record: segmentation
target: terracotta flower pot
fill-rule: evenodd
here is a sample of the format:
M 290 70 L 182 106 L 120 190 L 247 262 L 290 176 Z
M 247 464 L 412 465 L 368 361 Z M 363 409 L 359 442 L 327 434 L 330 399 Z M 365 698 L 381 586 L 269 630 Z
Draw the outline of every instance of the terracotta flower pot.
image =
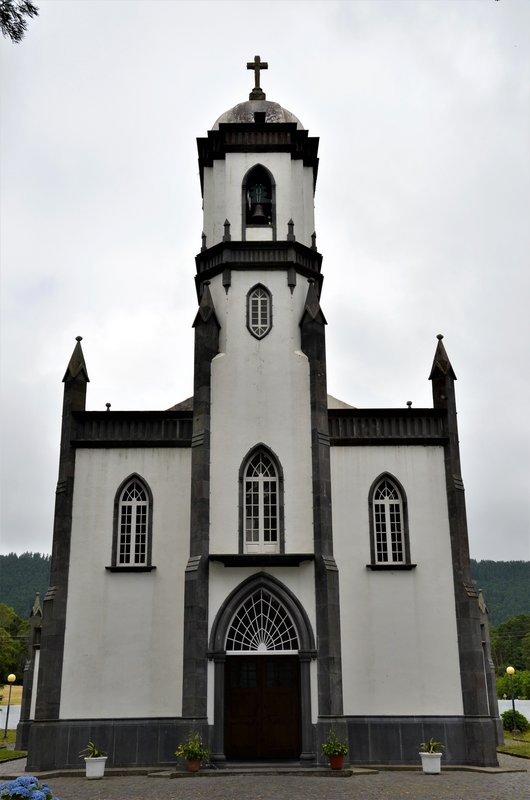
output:
M 344 755 L 333 755 L 329 756 L 329 760 L 330 766 L 332 770 L 340 770 L 343 768 L 344 760 Z
M 198 772 L 200 768 L 200 760 L 198 759 L 191 759 L 187 761 L 187 767 L 188 771 L 193 772 Z

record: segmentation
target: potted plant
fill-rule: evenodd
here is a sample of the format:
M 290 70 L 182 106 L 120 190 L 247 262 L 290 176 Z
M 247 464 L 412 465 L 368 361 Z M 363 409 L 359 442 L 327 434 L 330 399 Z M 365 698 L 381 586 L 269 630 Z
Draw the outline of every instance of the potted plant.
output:
M 186 759 L 188 771 L 195 772 L 199 770 L 201 761 L 208 758 L 209 751 L 204 745 L 201 735 L 197 732 L 189 733 L 187 738 L 180 744 L 175 752 L 176 756 Z
M 420 754 L 423 772 L 429 774 L 439 774 L 441 770 L 441 759 L 444 746 L 442 743 L 435 741 L 433 737 L 431 737 L 428 742 L 421 743 L 420 748 Z
M 343 769 L 344 757 L 348 752 L 348 748 L 347 744 L 339 739 L 334 731 L 330 730 L 327 739 L 322 744 L 322 751 L 325 756 L 328 757 L 331 769 Z
M 84 757 L 86 769 L 86 777 L 89 779 L 99 779 L 103 778 L 107 756 L 106 752 L 98 748 L 94 742 L 89 741 L 87 745 L 79 754 L 80 757 Z

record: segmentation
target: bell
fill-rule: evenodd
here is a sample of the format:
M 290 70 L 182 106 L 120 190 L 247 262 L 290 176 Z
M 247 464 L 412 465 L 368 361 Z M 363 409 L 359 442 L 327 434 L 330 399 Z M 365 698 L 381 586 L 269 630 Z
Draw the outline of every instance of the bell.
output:
M 251 218 L 251 222 L 254 224 L 267 224 L 268 222 L 267 216 L 265 214 L 261 203 L 257 203 L 254 207 Z

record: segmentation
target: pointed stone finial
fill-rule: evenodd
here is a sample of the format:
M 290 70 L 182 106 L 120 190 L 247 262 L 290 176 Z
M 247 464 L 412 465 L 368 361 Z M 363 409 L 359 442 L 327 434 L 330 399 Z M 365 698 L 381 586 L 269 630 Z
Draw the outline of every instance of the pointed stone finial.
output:
M 317 251 L 316 240 L 316 232 L 313 232 L 311 236 L 311 243 L 312 241 L 311 248 L 312 250 Z
M 442 375 L 456 380 L 456 376 L 442 341 L 444 337 L 442 333 L 437 335 L 438 342 L 429 379 L 431 380 L 438 375 Z
M 217 317 L 216 317 L 214 304 L 209 287 L 211 281 L 205 281 L 202 285 L 202 292 L 198 311 L 195 319 L 193 325 L 195 327 L 200 324 L 208 322 L 212 317 L 218 325 Z
M 110 412 L 111 407 L 111 403 L 107 402 L 105 405 L 108 413 L 109 412 Z
M 222 241 L 225 242 L 231 242 L 230 223 L 227 218 L 226 220 L 225 218 L 224 227 L 224 233 Z
M 294 222 L 292 218 L 288 221 L 287 226 L 288 226 L 287 241 L 295 241 L 294 226 Z
M 203 232 L 202 231 L 201 240 L 202 241 L 201 248 L 201 252 L 204 252 L 207 248 L 207 238 L 205 233 Z
M 40 600 L 40 593 L 36 591 L 35 597 L 30 616 L 34 617 L 35 616 L 42 616 L 42 608 Z
M 308 279 L 309 286 L 301 322 L 302 325 L 307 320 L 317 320 L 323 324 L 327 324 L 321 309 L 320 304 L 318 290 L 316 282 L 312 279 Z
M 88 383 L 89 379 L 83 353 L 81 345 L 82 336 L 76 336 L 76 344 L 68 365 L 67 369 L 63 378 L 63 382 L 74 379 L 81 379 Z

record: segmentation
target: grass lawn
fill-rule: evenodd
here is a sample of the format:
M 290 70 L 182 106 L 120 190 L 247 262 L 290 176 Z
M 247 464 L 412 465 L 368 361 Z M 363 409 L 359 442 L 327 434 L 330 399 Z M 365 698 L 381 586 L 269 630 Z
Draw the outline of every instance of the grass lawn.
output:
M 4 739 L 3 730 L 0 733 L 0 762 L 16 758 L 21 758 L 26 756 L 26 751 L 16 751 L 2 747 L 1 745 L 8 744 L 14 744 L 16 737 L 16 731 L 12 730 L 7 730 L 7 738 Z
M 11 705 L 21 705 L 22 697 L 22 686 L 17 685 L 13 685 L 11 693 Z M 4 684 L 6 685 L 0 686 L 0 695 L 2 695 L 2 700 L 0 701 L 0 705 L 7 706 L 9 695 L 9 684 Z
M 518 734 L 516 738 L 513 737 L 512 733 L 508 731 L 504 731 L 505 744 L 500 746 L 497 748 L 498 752 L 505 753 L 512 755 L 530 758 L 530 731 Z

